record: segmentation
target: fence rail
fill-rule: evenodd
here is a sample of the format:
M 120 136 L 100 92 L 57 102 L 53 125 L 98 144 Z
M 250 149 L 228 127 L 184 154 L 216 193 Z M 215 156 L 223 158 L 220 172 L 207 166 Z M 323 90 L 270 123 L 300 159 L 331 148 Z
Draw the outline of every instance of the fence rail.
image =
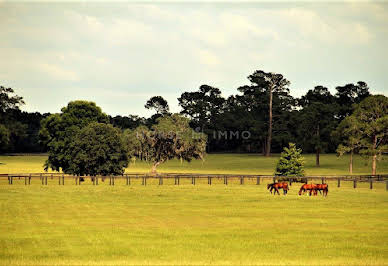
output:
M 169 180 L 174 178 L 174 185 L 179 185 L 181 180 L 184 179 L 191 181 L 191 185 L 196 185 L 198 180 L 207 180 L 207 185 L 212 185 L 214 179 L 219 180 L 223 180 L 223 185 L 228 185 L 230 181 L 235 180 L 241 185 L 244 185 L 246 180 L 256 180 L 256 185 L 260 185 L 263 179 L 270 179 L 274 181 L 284 177 L 269 175 L 254 175 L 232 174 L 192 174 L 166 173 L 153 175 L 142 173 L 130 173 L 117 176 L 77 176 L 58 173 L 37 173 L 19 174 L 0 174 L 0 181 L 6 179 L 9 185 L 13 184 L 15 179 L 20 180 L 24 180 L 24 185 L 31 185 L 31 180 L 39 178 L 41 185 L 48 185 L 48 180 L 57 180 L 57 185 L 63 185 L 71 180 L 72 184 L 81 185 L 81 182 L 86 179 L 90 179 L 93 185 L 99 185 L 99 180 L 105 181 L 107 178 L 109 181 L 109 185 L 114 186 L 117 179 L 125 179 L 125 185 L 131 185 L 131 180 L 136 179 L 136 180 L 141 179 L 141 184 L 145 186 L 147 185 L 147 180 L 153 179 L 158 181 L 158 185 L 163 185 L 165 179 Z M 337 187 L 340 187 L 342 181 L 349 181 L 353 182 L 353 187 L 357 188 L 357 182 L 368 182 L 371 190 L 374 183 L 386 183 L 386 189 L 388 192 L 388 175 L 324 175 L 315 175 L 313 176 L 307 176 L 303 177 L 306 182 L 318 180 L 322 183 L 326 183 L 328 181 L 337 181 Z M 293 184 L 291 180 L 289 184 Z

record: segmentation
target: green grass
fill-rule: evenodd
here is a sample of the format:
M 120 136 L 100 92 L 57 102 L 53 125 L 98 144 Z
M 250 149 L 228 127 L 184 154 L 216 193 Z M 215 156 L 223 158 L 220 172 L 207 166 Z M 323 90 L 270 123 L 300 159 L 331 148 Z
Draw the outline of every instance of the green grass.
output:
M 227 187 L 220 180 L 215 179 L 212 186 L 206 185 L 204 180 L 197 186 L 190 185 L 188 180 L 181 180 L 181 186 L 172 186 L 173 180 L 166 180 L 163 186 L 156 185 L 156 180 L 150 180 L 146 186 L 140 186 L 140 180 L 132 179 L 132 186 L 124 186 L 124 180 L 117 181 L 114 187 L 101 182 L 99 186 L 93 186 L 89 180 L 77 187 L 68 179 L 65 186 L 57 186 L 57 180 L 49 180 L 49 186 L 39 186 L 39 180 L 34 180 L 32 186 L 24 186 L 24 181 L 17 179 L 11 187 L 4 179 L 0 183 L 0 265 L 27 264 L 31 265 L 76 264 L 80 265 L 159 264 L 206 264 L 247 265 L 251 264 L 326 265 L 388 265 L 388 193 L 385 189 L 385 184 L 376 184 L 373 190 L 368 189 L 368 183 L 359 183 L 358 188 L 353 190 L 351 182 L 343 182 L 341 188 L 337 188 L 335 183 L 330 183 L 328 198 L 321 197 L 296 196 L 300 184 L 294 184 L 287 196 L 272 196 L 266 190 L 265 181 L 259 186 L 254 185 L 255 179 L 247 181 L 245 185 L 238 185 L 238 180 L 231 181 Z
M 274 171 L 279 155 L 276 154 L 269 158 L 255 154 L 209 154 L 204 161 L 195 160 L 190 163 L 184 162 L 182 164 L 177 160 L 173 160 L 161 165 L 157 170 L 161 172 L 190 173 L 232 174 L 263 174 L 272 175 Z M 341 175 L 348 174 L 348 156 L 338 157 L 333 154 L 323 154 L 321 157 L 321 167 L 315 167 L 315 155 L 311 154 L 305 154 L 306 168 L 306 174 L 311 175 Z M 0 156 L 0 173 L 34 173 L 43 172 L 43 167 L 44 161 L 48 158 L 45 156 Z M 364 159 L 355 155 L 354 164 L 354 174 L 371 174 L 371 165 Z M 149 172 L 151 167 L 146 163 L 140 161 L 136 161 L 127 168 L 126 172 Z M 387 157 L 384 161 L 378 162 L 377 173 L 388 173 L 388 166 Z

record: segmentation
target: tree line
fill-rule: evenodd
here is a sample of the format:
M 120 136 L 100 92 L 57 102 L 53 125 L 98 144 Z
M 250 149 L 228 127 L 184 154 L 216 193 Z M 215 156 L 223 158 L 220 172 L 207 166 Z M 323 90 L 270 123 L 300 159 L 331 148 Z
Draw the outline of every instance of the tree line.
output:
M 133 138 L 134 131 L 139 137 L 139 131 L 146 136 L 168 125 L 188 124 L 179 129 L 187 132 L 182 135 L 199 134 L 207 139 L 205 146 L 200 148 L 201 152 L 189 154 L 200 159 L 203 148 L 208 152 L 247 152 L 262 153 L 266 156 L 270 156 L 271 152 L 279 152 L 290 143 L 295 143 L 306 153 L 316 153 L 316 166 L 319 166 L 321 152 L 336 152 L 340 155 L 350 153 L 350 173 L 354 153 L 370 156 L 375 169 L 376 160 L 387 150 L 387 97 L 380 95 L 371 96 L 368 85 L 363 81 L 337 86 L 333 95 L 325 86 L 316 86 L 300 98 L 296 98 L 290 95 L 290 81 L 280 74 L 258 70 L 248 76 L 249 84 L 238 87 L 235 95 L 224 98 L 220 89 L 209 85 L 201 85 L 197 91 L 182 93 L 178 100 L 181 110 L 180 115 L 170 113 L 168 102 L 161 96 L 151 97 L 145 104 L 145 108 L 155 110 L 150 119 L 133 115 L 112 117 L 104 114 L 104 118 L 92 118 L 93 122 L 110 124 L 127 136 L 126 141 L 133 145 L 132 156 L 147 160 L 154 157 L 144 148 L 159 141 L 159 149 L 167 149 L 163 145 L 164 139 L 146 139 L 141 143 Z M 0 130 L 1 152 L 46 152 L 52 149 L 45 138 L 43 133 L 50 121 L 61 114 L 51 114 L 29 113 L 20 111 L 19 106 L 24 103 L 22 97 L 15 95 L 11 88 L 0 87 Z M 164 161 L 172 156 L 182 159 L 190 159 L 182 151 L 176 152 L 183 147 L 169 147 L 175 151 L 159 161 Z M 69 111 L 70 105 L 62 109 L 62 113 Z M 70 124 L 60 129 L 66 133 Z M 246 137 L 242 137 L 242 132 L 247 132 Z M 190 127 L 191 132 L 186 130 L 186 126 Z M 79 129 L 85 125 L 78 125 Z M 65 146 L 69 143 L 60 143 Z

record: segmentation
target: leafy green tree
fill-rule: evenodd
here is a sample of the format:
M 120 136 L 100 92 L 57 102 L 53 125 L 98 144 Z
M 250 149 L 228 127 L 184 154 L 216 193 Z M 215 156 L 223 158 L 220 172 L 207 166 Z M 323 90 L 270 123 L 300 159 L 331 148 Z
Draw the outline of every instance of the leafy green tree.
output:
M 82 128 L 75 136 L 69 145 L 71 158 L 68 164 L 67 168 L 63 168 L 63 172 L 82 176 L 85 175 L 97 176 L 95 175 L 118 175 L 123 174 L 125 169 L 128 165 L 128 153 L 123 139 L 120 130 L 109 124 L 93 122 Z
M 3 125 L 0 124 L 0 152 L 4 152 L 6 148 L 9 143 L 10 134 L 8 128 Z
M 207 85 L 201 85 L 198 91 L 192 92 L 186 92 L 182 94 L 180 98 L 178 98 L 179 104 L 182 109 L 181 114 L 187 115 L 194 123 L 194 127 L 201 127 L 201 129 L 208 128 L 212 122 L 213 117 L 221 112 L 225 99 L 221 95 L 221 91 L 217 88 Z
M 142 126 L 132 131 L 127 129 L 124 133 L 130 156 L 139 158 L 140 159 L 151 163 L 152 165 L 151 173 L 156 173 L 159 165 L 174 158 L 190 162 L 193 159 L 203 159 L 204 157 L 206 146 L 206 137 L 204 134 L 195 132 L 190 128 L 188 119 L 177 114 L 172 115 L 159 118 L 157 124 L 153 126 L 151 130 L 146 127 Z
M 349 173 L 352 174 L 353 172 L 353 154 L 360 149 L 361 145 L 361 133 L 360 126 L 357 120 L 354 116 L 348 116 L 339 124 L 337 128 L 332 134 L 334 138 L 337 138 L 341 141 L 336 151 L 339 156 L 348 153 L 350 154 L 349 167 Z
M 62 108 L 61 113 L 57 114 L 53 114 L 42 120 L 41 130 L 40 130 L 39 134 L 41 142 L 48 148 L 48 159 L 45 164 L 45 169 L 50 169 L 57 171 L 69 169 L 73 159 L 72 147 L 71 145 L 74 138 L 81 129 L 93 122 L 108 123 L 108 118 L 95 103 L 86 101 L 71 101 L 66 107 Z
M 337 92 L 335 95 L 338 106 L 339 106 L 338 111 L 338 117 L 340 121 L 351 114 L 353 110 L 353 105 L 360 103 L 364 99 L 370 95 L 368 86 L 364 81 L 360 81 L 356 84 L 347 84 L 344 86 L 340 86 L 336 87 Z
M 19 109 L 20 106 L 24 104 L 23 98 L 19 96 L 15 95 L 12 95 L 15 93 L 13 89 L 0 86 L 0 114 L 4 113 L 8 110 L 13 109 Z
M 282 152 L 278 162 L 276 166 L 275 175 L 278 176 L 301 177 L 304 176 L 304 160 L 301 154 L 302 150 L 297 148 L 295 144 L 293 143 L 289 143 L 289 147 L 284 147 L 284 151 Z
M 158 115 L 163 115 L 168 114 L 169 110 L 168 102 L 162 97 L 160 96 L 153 96 L 146 102 L 145 107 L 147 109 L 154 109 Z
M 8 88 L 0 86 L 0 147 L 0 152 L 3 152 L 13 148 L 15 146 L 15 142 L 20 141 L 26 136 L 26 126 L 20 122 L 15 119 L 12 114 L 16 111 L 20 112 L 19 107 L 24 104 L 23 98 L 15 94 L 15 92 L 12 88 Z
M 309 151 L 315 151 L 316 157 L 316 166 L 320 166 L 320 156 L 321 152 L 325 151 L 331 143 L 331 132 L 337 127 L 337 121 L 335 118 L 337 107 L 334 96 L 329 91 L 326 87 L 320 86 L 316 86 L 313 90 L 309 90 L 306 95 L 301 97 L 299 101 L 300 106 L 303 108 L 299 113 L 298 132 L 299 142 L 303 144 L 303 149 Z
M 360 132 L 361 136 L 360 144 L 361 148 L 360 153 L 365 156 L 372 158 L 372 175 L 376 174 L 377 159 L 381 159 L 383 153 L 388 152 L 388 98 L 383 95 L 374 95 L 368 97 L 356 106 L 355 110 L 352 115 L 355 120 Z
M 267 133 L 262 133 L 265 138 L 265 143 L 264 148 L 265 152 L 265 156 L 270 156 L 273 136 L 272 135 L 275 122 L 274 118 L 280 118 L 284 111 L 288 112 L 292 102 L 292 98 L 289 94 L 289 87 L 290 82 L 280 74 L 269 72 L 265 72 L 261 70 L 257 70 L 252 74 L 247 77 L 252 84 L 249 86 L 243 86 L 237 89 L 243 93 L 244 99 L 248 106 L 248 110 L 254 113 L 256 121 L 267 126 Z M 266 112 L 269 116 L 265 116 Z M 268 124 L 264 121 L 268 121 Z
M 180 113 L 190 118 L 190 124 L 192 128 L 196 129 L 197 132 L 201 131 L 208 135 L 208 151 L 216 147 L 220 147 L 221 145 L 216 135 L 214 138 L 214 134 L 222 130 L 222 125 L 219 125 L 219 117 L 223 114 L 225 99 L 223 98 L 219 89 L 208 85 L 201 85 L 198 91 L 190 92 L 185 92 L 178 98 L 179 104 L 183 110 Z
M 268 73 L 261 70 L 258 70 L 248 77 L 251 83 L 260 88 L 263 88 L 266 92 L 268 96 L 268 129 L 266 145 L 266 149 L 265 156 L 270 156 L 271 152 L 272 137 L 273 123 L 273 99 L 274 93 L 281 97 L 287 97 L 289 91 L 288 86 L 291 83 L 280 74 L 269 72 Z

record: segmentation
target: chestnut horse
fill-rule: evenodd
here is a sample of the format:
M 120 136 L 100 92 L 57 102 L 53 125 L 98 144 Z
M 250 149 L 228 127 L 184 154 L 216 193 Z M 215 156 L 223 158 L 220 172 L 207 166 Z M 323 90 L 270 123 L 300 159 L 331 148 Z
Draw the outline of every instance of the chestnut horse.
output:
M 287 194 L 289 189 L 288 184 L 289 183 L 283 182 L 281 183 L 275 183 L 269 184 L 267 185 L 267 189 L 270 189 L 270 192 L 272 195 L 272 191 L 275 190 L 274 192 L 274 196 L 277 192 L 278 194 L 278 196 L 279 194 L 280 196 L 279 189 L 283 189 L 283 194 L 285 195 Z
M 305 193 L 307 191 L 309 191 L 309 195 L 311 196 L 313 192 L 314 197 L 315 196 L 317 195 L 317 185 L 315 184 L 305 184 L 303 185 L 302 185 L 300 189 L 298 194 L 301 195 Z
M 323 192 L 323 196 L 327 196 L 328 192 L 328 184 L 318 184 L 315 186 L 317 186 L 316 190 L 320 192 L 321 195 Z

